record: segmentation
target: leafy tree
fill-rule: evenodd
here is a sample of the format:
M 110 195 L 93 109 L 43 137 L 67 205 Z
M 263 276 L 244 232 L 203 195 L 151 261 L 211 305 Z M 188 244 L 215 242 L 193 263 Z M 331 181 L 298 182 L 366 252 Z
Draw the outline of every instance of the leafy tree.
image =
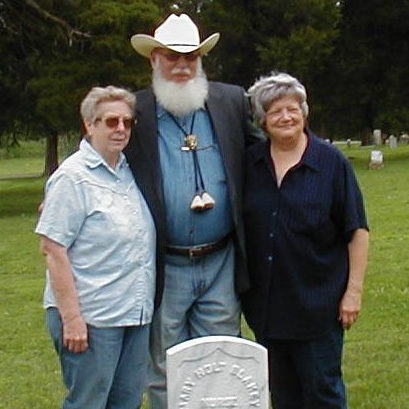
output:
M 159 12 L 157 7 L 142 0 L 101 1 L 91 0 L 82 1 L 76 0 L 53 1 L 49 0 L 0 2 L 5 12 L 2 29 L 8 32 L 7 40 L 1 41 L 0 48 L 3 56 L 10 52 L 5 70 L 7 71 L 1 87 L 9 98 L 5 105 L 9 102 L 8 118 L 23 119 L 29 126 L 48 136 L 47 156 L 45 173 L 50 174 L 57 165 L 57 140 L 58 133 L 80 129 L 78 106 L 85 94 L 92 86 L 114 84 L 134 89 L 146 84 L 149 79 L 149 68 L 145 61 L 137 57 L 129 42 L 130 35 L 144 31 L 145 27 L 158 19 Z
M 257 64 L 253 74 L 262 75 L 274 70 L 287 72 L 296 77 L 307 87 L 311 109 L 310 120 L 314 128 L 319 130 L 321 134 L 325 134 L 326 93 L 322 91 L 331 73 L 327 70 L 335 51 L 335 41 L 338 36 L 338 24 L 342 15 L 334 1 L 324 0 L 276 0 L 272 2 L 265 0 L 249 1 L 249 13 L 255 33 L 255 46 L 257 53 Z
M 343 16 L 337 48 L 337 58 L 331 66 L 332 80 L 330 84 L 331 94 L 329 111 L 339 132 L 352 135 L 360 134 L 364 142 L 368 142 L 370 134 L 374 128 L 379 128 L 396 134 L 409 128 L 409 120 L 407 104 L 409 97 L 409 44 L 407 40 L 409 33 L 409 0 L 396 0 L 392 3 L 379 0 L 368 0 L 364 2 L 357 0 L 346 0 L 340 3 Z
M 348 0 L 153 0 L 149 2 L 140 0 L 0 0 L 0 52 L 2 56 L 0 67 L 0 134 L 30 130 L 47 135 L 49 144 L 46 173 L 51 172 L 56 165 L 57 134 L 69 131 L 79 132 L 80 125 L 78 109 L 80 101 L 92 86 L 113 84 L 135 89 L 146 86 L 150 81 L 149 62 L 135 53 L 128 40 L 133 33 L 151 33 L 168 14 L 186 12 L 197 22 L 203 39 L 214 32 L 221 32 L 221 41 L 205 60 L 206 71 L 211 79 L 235 83 L 247 87 L 259 76 L 274 70 L 287 71 L 301 80 L 308 87 L 312 125 L 321 135 L 344 136 L 368 135 L 373 128 L 378 127 L 396 134 L 409 128 L 409 113 L 406 105 L 409 95 L 409 42 L 409 0 L 397 0 L 393 2 Z

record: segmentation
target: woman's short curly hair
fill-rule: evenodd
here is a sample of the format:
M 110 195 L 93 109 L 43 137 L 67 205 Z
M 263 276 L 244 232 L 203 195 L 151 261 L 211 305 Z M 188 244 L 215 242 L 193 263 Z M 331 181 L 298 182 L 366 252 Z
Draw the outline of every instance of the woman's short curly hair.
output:
M 304 118 L 307 118 L 309 112 L 309 108 L 307 102 L 307 96 L 305 87 L 295 78 L 286 73 L 273 71 L 270 75 L 261 77 L 248 89 L 247 93 L 250 97 L 254 112 L 255 117 L 259 124 L 264 125 L 266 112 L 270 106 L 272 102 L 282 97 L 291 95 L 296 97 L 299 101 Z
M 96 118 L 97 112 L 97 108 L 99 103 L 109 101 L 117 101 L 117 100 L 125 102 L 130 108 L 133 113 L 135 110 L 136 102 L 136 98 L 134 94 L 129 91 L 125 89 L 110 85 L 105 87 L 93 87 L 86 96 L 83 100 L 81 104 L 80 111 L 82 118 L 85 121 L 93 122 Z

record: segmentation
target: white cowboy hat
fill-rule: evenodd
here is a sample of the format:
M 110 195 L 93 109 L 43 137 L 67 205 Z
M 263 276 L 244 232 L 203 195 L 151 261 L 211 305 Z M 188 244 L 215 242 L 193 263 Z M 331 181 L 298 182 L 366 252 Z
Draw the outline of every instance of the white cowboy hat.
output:
M 201 43 L 199 33 L 197 27 L 187 14 L 182 14 L 179 16 L 172 14 L 154 31 L 154 37 L 143 34 L 136 34 L 131 37 L 131 43 L 134 49 L 144 57 L 150 58 L 151 53 L 154 48 L 164 48 L 172 50 L 179 53 L 188 53 L 199 50 L 200 55 L 206 55 L 217 43 L 220 37 L 220 33 L 214 33 Z

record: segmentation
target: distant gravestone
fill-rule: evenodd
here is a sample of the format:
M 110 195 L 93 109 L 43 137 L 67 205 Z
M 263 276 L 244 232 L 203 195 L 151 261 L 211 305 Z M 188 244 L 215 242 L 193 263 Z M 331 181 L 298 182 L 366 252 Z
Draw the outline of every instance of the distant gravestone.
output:
M 269 409 L 267 350 L 262 346 L 254 342 L 240 338 L 225 336 L 209 336 L 186 341 L 167 350 L 167 371 L 168 409 Z
M 405 133 L 402 133 L 400 136 L 400 143 L 403 144 L 408 144 L 409 142 L 409 135 Z
M 398 142 L 396 136 L 392 135 L 390 135 L 389 140 L 389 147 L 392 149 L 396 149 L 398 146 Z
M 382 137 L 381 130 L 379 129 L 375 129 L 373 132 L 373 144 L 378 146 L 381 145 L 382 145 Z
M 372 151 L 371 152 L 370 162 L 369 165 L 369 169 L 378 169 L 383 167 L 383 155 L 382 151 L 374 150 Z

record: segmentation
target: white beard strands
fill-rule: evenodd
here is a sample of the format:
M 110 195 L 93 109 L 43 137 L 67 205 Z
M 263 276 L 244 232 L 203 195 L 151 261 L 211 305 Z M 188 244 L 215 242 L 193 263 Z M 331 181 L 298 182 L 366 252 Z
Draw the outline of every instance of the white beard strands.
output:
M 208 82 L 205 74 L 199 61 L 196 77 L 183 84 L 180 84 L 164 79 L 160 70 L 159 64 L 154 64 L 153 69 L 153 73 L 152 84 L 154 93 L 159 103 L 169 112 L 178 117 L 182 117 L 201 108 L 204 108 L 208 93 Z M 174 71 L 187 71 L 191 72 L 188 68 L 182 69 L 175 68 Z

